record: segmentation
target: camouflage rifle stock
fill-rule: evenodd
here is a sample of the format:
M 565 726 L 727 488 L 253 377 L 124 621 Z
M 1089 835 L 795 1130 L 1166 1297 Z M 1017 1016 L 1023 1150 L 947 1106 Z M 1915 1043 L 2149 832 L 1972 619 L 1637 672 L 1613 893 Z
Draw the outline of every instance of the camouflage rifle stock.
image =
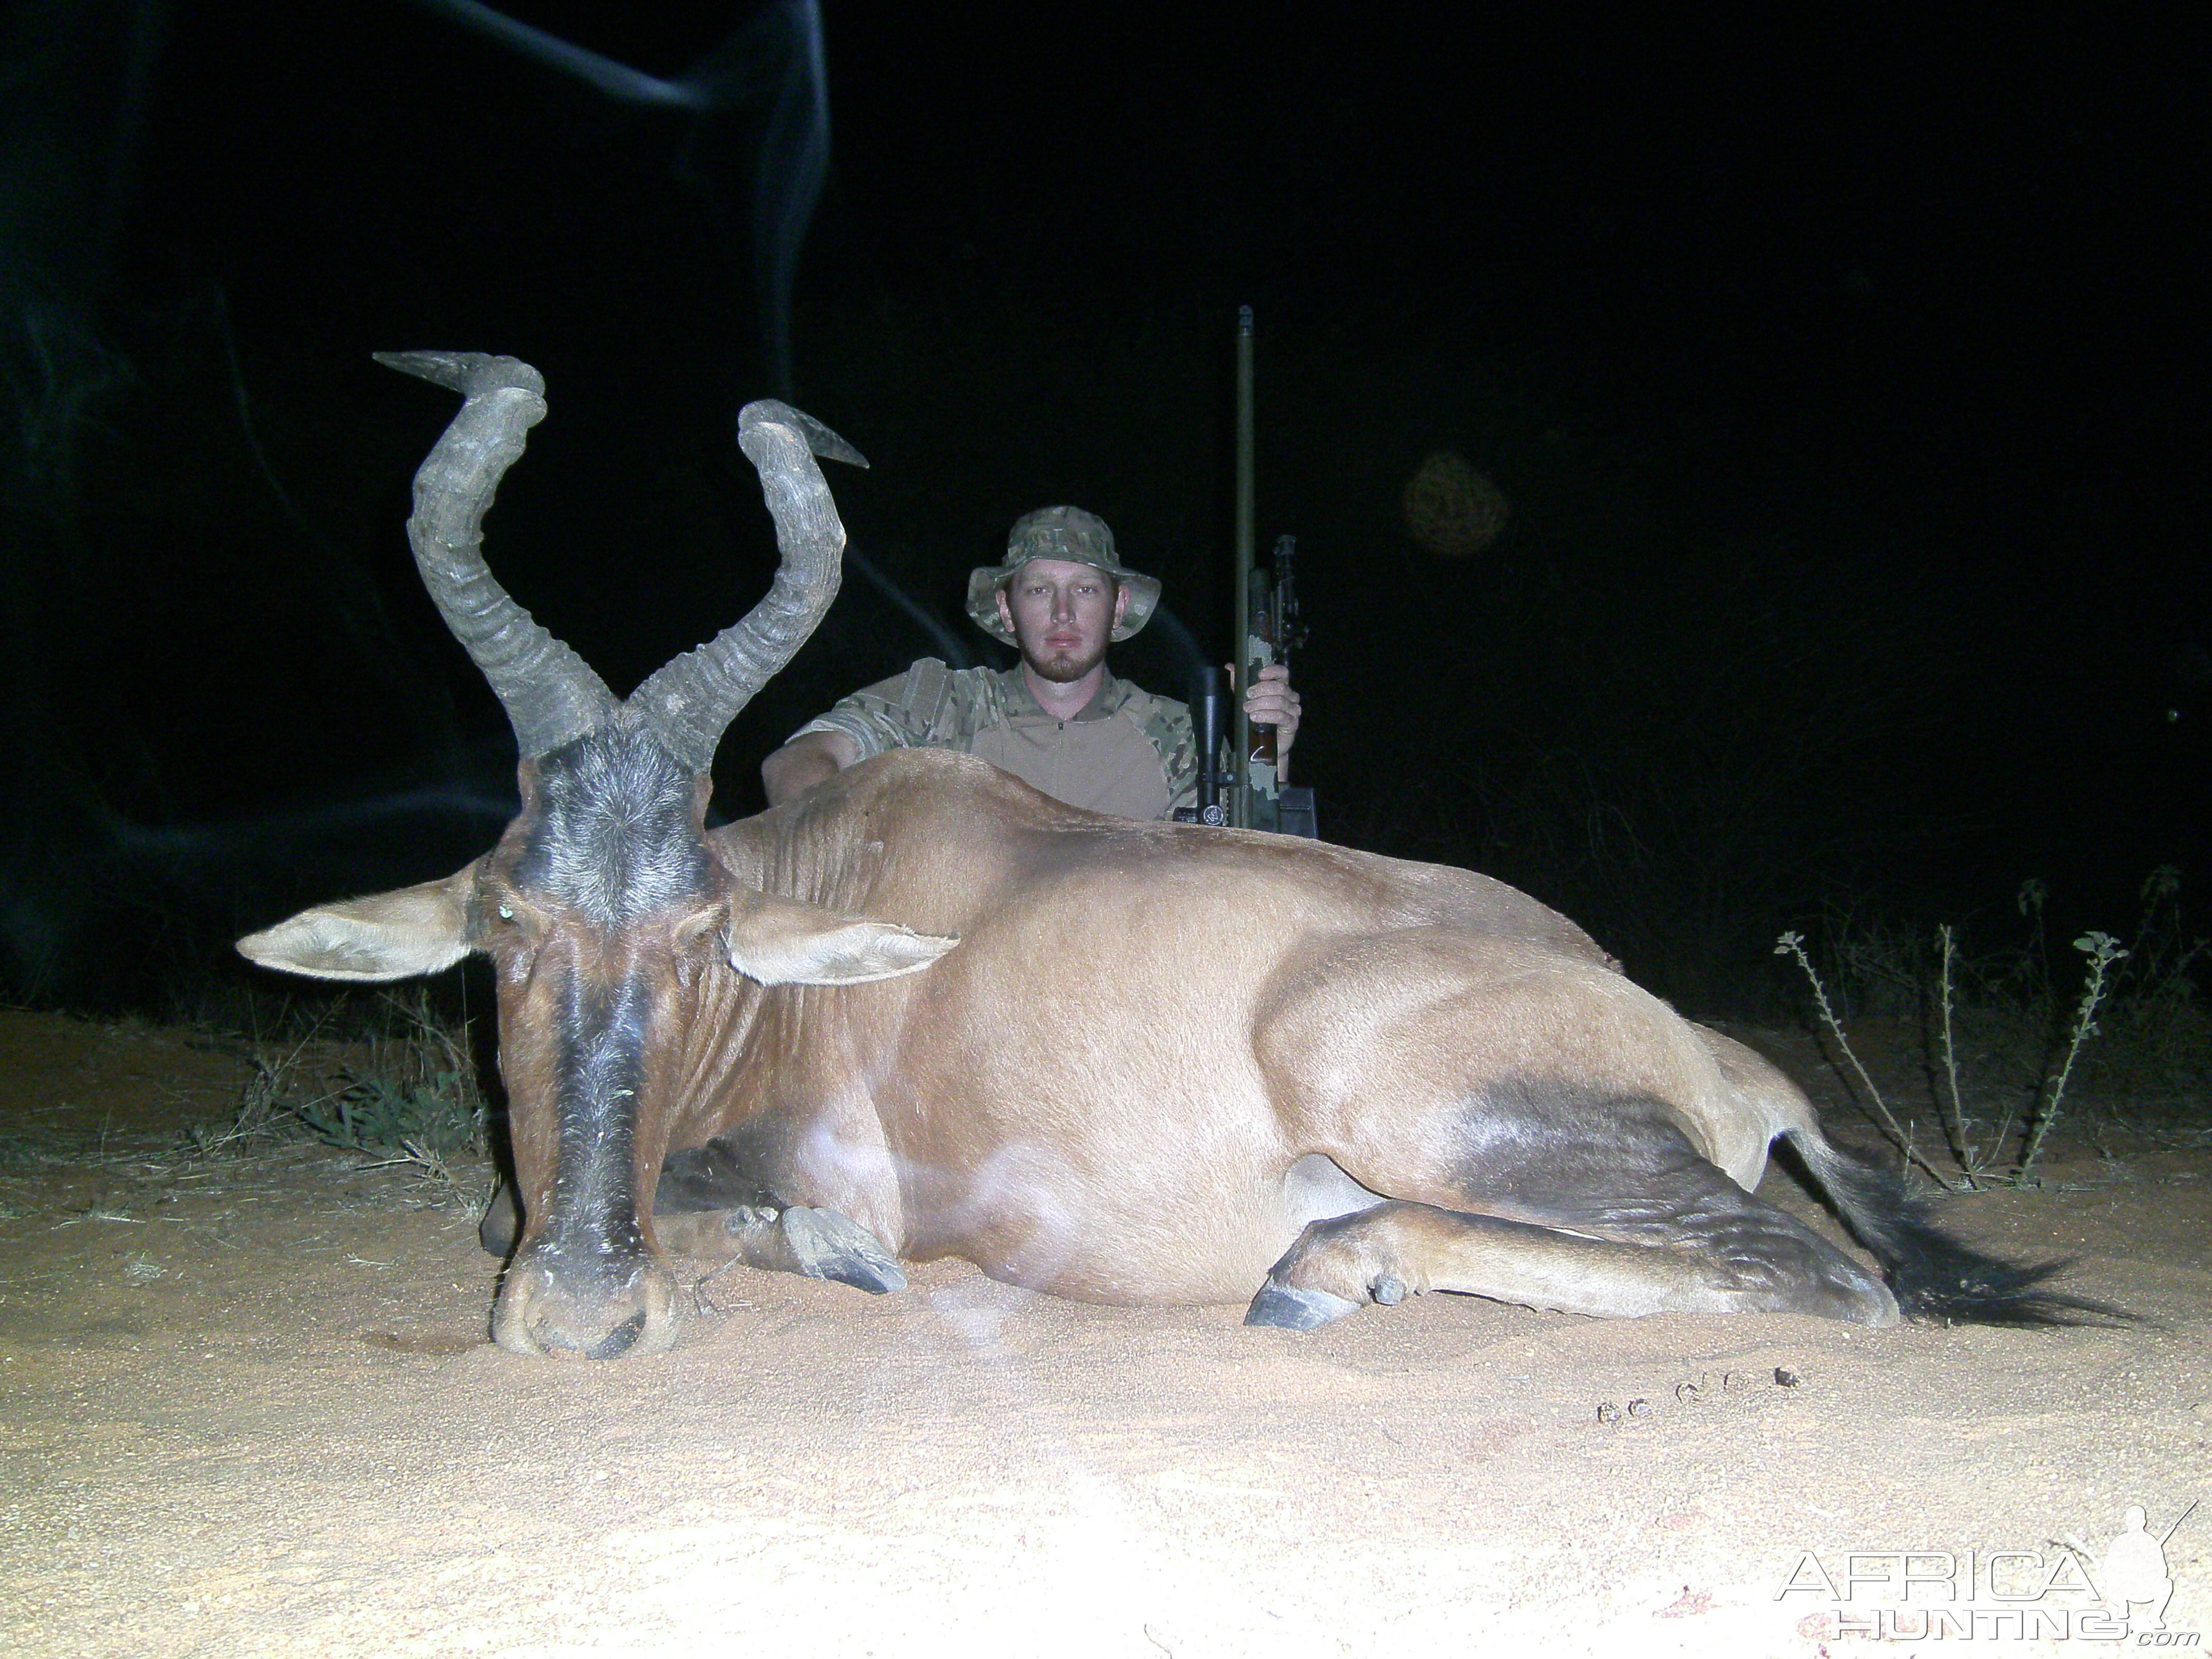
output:
M 1294 572 L 1296 538 L 1286 534 L 1277 538 L 1271 569 L 1251 569 L 1246 578 L 1247 630 L 1241 684 L 1251 684 L 1262 668 L 1276 664 L 1288 665 L 1291 652 L 1304 643 L 1305 631 L 1299 621 Z M 1245 821 L 1253 828 L 1315 838 L 1319 835 L 1312 789 L 1279 783 L 1275 728 L 1270 724 L 1251 725 L 1238 781 L 1248 804 Z

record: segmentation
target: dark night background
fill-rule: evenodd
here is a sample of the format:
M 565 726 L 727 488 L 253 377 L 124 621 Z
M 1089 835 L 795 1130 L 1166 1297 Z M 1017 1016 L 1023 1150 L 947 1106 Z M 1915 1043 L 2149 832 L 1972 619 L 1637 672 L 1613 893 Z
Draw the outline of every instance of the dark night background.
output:
M 6 871 L 0 884 L 0 999 L 204 1014 L 248 981 L 227 940 L 316 898 L 446 873 L 492 840 L 513 781 L 505 722 L 418 587 L 403 538 L 410 478 L 453 400 L 371 364 L 371 350 L 440 346 L 515 354 L 545 372 L 551 406 L 489 520 L 488 556 L 512 592 L 622 690 L 752 603 L 774 562 L 757 487 L 732 440 L 738 404 L 780 391 L 854 441 L 874 468 L 831 475 L 855 547 L 908 604 L 853 570 L 823 632 L 732 728 L 717 765 L 721 811 L 756 810 L 760 756 L 839 694 L 943 648 L 911 605 L 977 661 L 993 649 L 958 614 L 962 581 L 1028 507 L 1069 500 L 1100 511 L 1204 650 L 1227 650 L 1231 327 L 1240 302 L 1258 312 L 1259 536 L 1297 532 L 1310 627 L 1298 765 L 1334 839 L 1492 872 L 1575 915 L 1649 984 L 1698 1012 L 1773 1006 L 1776 932 L 1960 922 L 2002 938 L 2024 878 L 2047 882 L 2056 927 L 2128 932 L 2151 869 L 2179 866 L 2186 909 L 2208 872 L 2206 137 L 2212 13 L 2148 7 L 1923 15 L 1859 9 L 1626 21 L 1580 9 L 824 8 L 830 153 L 781 323 L 769 292 L 789 134 L 771 112 L 805 57 L 789 12 L 730 4 L 511 3 L 509 15 L 650 75 L 716 87 L 728 106 L 706 114 L 621 101 L 419 4 L 18 0 L 0 38 L 0 373 L 5 375 Z M 1465 454 L 1513 503 L 1507 534 L 1474 558 L 1439 561 L 1414 544 L 1399 506 L 1410 472 L 1432 450 Z M 1119 662 L 1139 682 L 1181 696 L 1188 659 L 1157 626 Z

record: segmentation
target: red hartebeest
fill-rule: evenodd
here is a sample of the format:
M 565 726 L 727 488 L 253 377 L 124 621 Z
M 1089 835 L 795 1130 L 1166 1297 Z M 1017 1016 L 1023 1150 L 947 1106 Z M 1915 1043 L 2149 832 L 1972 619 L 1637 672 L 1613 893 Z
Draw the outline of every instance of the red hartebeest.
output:
M 914 750 L 881 756 L 762 816 L 707 831 L 709 762 L 729 720 L 804 641 L 836 592 L 843 532 L 813 455 L 860 459 L 813 421 L 780 404 L 748 406 L 739 441 L 760 474 L 784 559 L 770 592 L 745 620 L 617 700 L 583 662 L 513 603 L 482 562 L 479 520 L 544 404 L 536 371 L 511 359 L 418 353 L 385 361 L 463 392 L 464 406 L 418 474 L 410 539 L 429 592 L 506 706 L 519 739 L 521 809 L 494 850 L 444 881 L 311 909 L 240 944 L 256 962 L 329 979 L 385 980 L 436 971 L 477 951 L 493 959 L 521 1228 L 492 1321 L 496 1340 L 518 1352 L 605 1358 L 668 1347 L 678 1316 L 656 1226 L 756 1261 L 884 1290 L 903 1283 L 896 1260 L 963 1256 L 998 1279 L 1106 1303 L 1250 1301 L 1249 1322 L 1308 1328 L 1365 1304 L 1437 1289 L 1603 1316 L 1783 1309 L 1882 1325 L 1905 1315 L 2031 1322 L 2089 1307 L 2034 1288 L 2044 1273 L 1978 1257 L 1926 1224 L 1895 1183 L 1831 1146 L 1803 1097 L 1758 1054 L 1686 1020 L 1627 980 L 1571 921 L 1484 876 L 1254 833 L 1111 819 L 1066 807 L 970 757 Z M 1790 1140 L 1889 1279 L 1752 1195 L 1776 1137 Z

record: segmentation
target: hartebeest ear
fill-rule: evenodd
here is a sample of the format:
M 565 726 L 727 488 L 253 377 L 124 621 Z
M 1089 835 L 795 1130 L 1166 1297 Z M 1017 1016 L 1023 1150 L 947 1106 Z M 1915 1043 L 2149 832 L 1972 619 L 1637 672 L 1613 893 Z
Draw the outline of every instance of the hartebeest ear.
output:
M 958 943 L 958 939 L 923 935 L 900 926 L 843 915 L 817 906 L 748 890 L 733 902 L 725 941 L 731 967 L 764 984 L 838 985 L 864 982 L 901 975 L 926 968 Z
M 362 981 L 385 981 L 436 973 L 459 961 L 473 948 L 468 938 L 466 905 L 476 868 L 474 862 L 445 879 L 304 910 L 284 922 L 238 941 L 237 950 L 258 964 L 319 978 Z

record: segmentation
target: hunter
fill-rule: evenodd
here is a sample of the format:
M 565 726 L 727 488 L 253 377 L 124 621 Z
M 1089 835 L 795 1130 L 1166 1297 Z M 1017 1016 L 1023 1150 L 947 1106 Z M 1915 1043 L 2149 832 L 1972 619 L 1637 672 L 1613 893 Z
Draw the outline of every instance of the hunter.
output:
M 1030 512 L 1013 526 L 1004 561 L 971 572 L 967 613 L 986 633 L 1022 653 L 1014 669 L 951 668 L 936 658 L 921 659 L 900 675 L 856 692 L 801 729 L 763 762 L 763 776 L 770 805 L 780 803 L 851 765 L 894 747 L 948 747 L 976 756 L 1072 805 L 1133 818 L 1163 819 L 1196 800 L 1197 754 L 1188 706 L 1151 694 L 1112 675 L 1104 662 L 1109 644 L 1133 637 L 1148 622 L 1160 599 L 1160 581 L 1120 564 L 1109 527 L 1095 514 L 1065 505 Z M 1299 723 L 1300 702 L 1282 665 L 1262 670 L 1245 699 L 1251 720 L 1276 726 L 1279 767 L 1284 765 Z

